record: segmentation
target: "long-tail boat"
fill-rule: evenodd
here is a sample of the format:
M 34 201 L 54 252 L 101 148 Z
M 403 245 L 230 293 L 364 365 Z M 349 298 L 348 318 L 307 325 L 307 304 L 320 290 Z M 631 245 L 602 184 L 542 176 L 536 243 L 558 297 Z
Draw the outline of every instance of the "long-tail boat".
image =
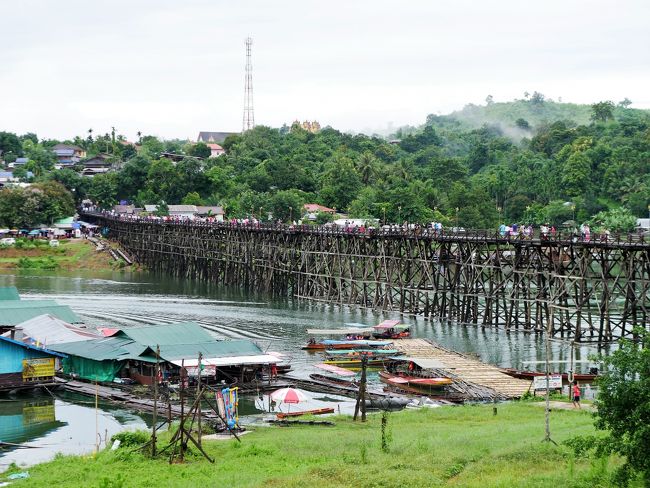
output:
M 338 350 L 326 351 L 327 358 L 324 362 L 326 364 L 336 365 L 349 368 L 357 368 L 362 366 L 362 359 L 365 358 L 367 366 L 371 367 L 382 366 L 389 362 L 393 361 L 393 357 L 401 354 L 398 350 L 391 350 L 381 349 L 379 350 Z
M 299 411 L 283 413 L 277 413 L 276 416 L 278 419 L 282 419 L 306 415 L 320 415 L 334 413 L 334 408 L 330 407 L 325 407 L 327 408 L 322 408 L 318 409 L 303 411 Z
M 397 320 L 387 320 L 373 327 L 374 330 L 372 336 L 378 339 L 404 339 L 410 337 L 410 326 L 401 323 Z
M 532 380 L 538 376 L 545 376 L 544 372 L 535 371 L 519 370 L 512 368 L 504 368 L 500 371 L 510 376 L 521 379 Z M 598 373 L 573 373 L 571 380 L 576 380 L 586 382 L 592 382 L 599 377 Z M 562 378 L 563 382 L 569 382 L 570 378 L 568 373 L 562 373 Z M 553 374 L 560 374 L 558 373 L 550 373 Z
M 404 391 L 420 394 L 430 394 L 438 392 L 442 388 L 451 384 L 453 380 L 443 377 L 421 377 L 411 376 L 399 373 L 395 374 L 385 371 L 379 372 L 380 381 Z
M 393 341 L 379 340 L 369 340 L 361 339 L 359 340 L 348 339 L 344 340 L 324 340 L 320 341 L 310 340 L 308 344 L 301 349 L 308 350 L 344 349 L 352 349 L 364 347 L 369 347 L 374 348 L 385 347 L 391 345 Z

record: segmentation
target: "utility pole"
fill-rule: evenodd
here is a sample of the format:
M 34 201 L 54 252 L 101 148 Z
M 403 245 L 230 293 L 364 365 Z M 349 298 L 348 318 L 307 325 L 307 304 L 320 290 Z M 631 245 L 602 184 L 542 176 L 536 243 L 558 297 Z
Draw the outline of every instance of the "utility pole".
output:
M 243 123 L 242 132 L 245 132 L 255 127 L 253 100 L 252 69 L 251 53 L 252 47 L 252 38 L 248 37 L 245 41 L 246 51 L 245 80 L 245 93 L 244 102 Z

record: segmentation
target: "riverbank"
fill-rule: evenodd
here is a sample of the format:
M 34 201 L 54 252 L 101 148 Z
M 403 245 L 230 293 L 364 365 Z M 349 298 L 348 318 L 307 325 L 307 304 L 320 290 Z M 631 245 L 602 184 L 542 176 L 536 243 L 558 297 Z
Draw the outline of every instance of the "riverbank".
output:
M 192 447 L 184 465 L 170 465 L 166 456 L 151 460 L 127 447 L 115 451 L 105 450 L 94 456 L 59 456 L 53 461 L 28 468 L 30 478 L 15 485 L 28 487 L 77 486 L 82 478 L 85 486 L 141 487 L 225 486 L 242 487 L 275 486 L 282 487 L 315 486 L 344 487 L 348 486 L 401 487 L 459 486 L 468 487 L 514 486 L 529 487 L 552 486 L 608 486 L 607 478 L 617 460 L 601 463 L 586 459 L 575 459 L 571 451 L 560 443 L 573 436 L 594 433 L 593 419 L 587 411 L 554 410 L 551 423 L 552 437 L 559 445 L 544 443 L 544 411 L 531 402 L 498 404 L 498 414 L 493 416 L 493 405 L 480 405 L 406 411 L 388 414 L 388 451 L 381 450 L 381 414 L 371 414 L 367 423 L 353 422 L 350 417 L 334 417 L 335 426 L 258 427 L 240 443 L 236 441 L 203 441 L 204 448 L 215 461 L 212 465 Z M 163 433 L 158 444 L 162 447 L 169 434 Z M 23 471 L 17 467 L 10 472 Z
M 94 244 L 85 239 L 60 239 L 58 247 L 51 247 L 47 240 L 37 240 L 33 241 L 25 240 L 14 246 L 0 248 L 0 269 L 10 270 L 15 269 L 47 269 L 71 271 L 75 270 L 108 271 L 124 268 L 126 263 L 114 260 L 107 252 L 99 252 Z

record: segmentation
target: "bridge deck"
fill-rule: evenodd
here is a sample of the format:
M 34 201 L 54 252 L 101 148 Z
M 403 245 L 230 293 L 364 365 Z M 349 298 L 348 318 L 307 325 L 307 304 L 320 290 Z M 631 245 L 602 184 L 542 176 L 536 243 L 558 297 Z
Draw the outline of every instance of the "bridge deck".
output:
M 443 366 L 441 371 L 447 371 L 462 380 L 468 383 L 490 388 L 509 398 L 519 398 L 528 391 L 531 385 L 531 381 L 517 379 L 502 373 L 498 367 L 485 363 L 462 354 L 447 349 L 423 339 L 405 339 L 394 342 L 395 347 L 406 355 L 411 357 L 428 358 L 438 360 Z

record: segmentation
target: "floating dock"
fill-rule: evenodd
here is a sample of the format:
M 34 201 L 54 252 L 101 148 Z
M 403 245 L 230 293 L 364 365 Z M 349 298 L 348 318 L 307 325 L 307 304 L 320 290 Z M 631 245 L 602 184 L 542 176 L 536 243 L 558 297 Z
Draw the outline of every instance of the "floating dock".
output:
M 504 373 L 497 367 L 460 353 L 445 348 L 426 339 L 402 339 L 394 342 L 394 347 L 408 357 L 419 358 L 434 360 L 439 365 L 436 369 L 438 374 L 451 378 L 454 382 L 453 388 L 460 397 L 465 397 L 469 400 L 502 400 L 518 398 L 528 392 L 531 386 L 531 381 L 514 378 Z

